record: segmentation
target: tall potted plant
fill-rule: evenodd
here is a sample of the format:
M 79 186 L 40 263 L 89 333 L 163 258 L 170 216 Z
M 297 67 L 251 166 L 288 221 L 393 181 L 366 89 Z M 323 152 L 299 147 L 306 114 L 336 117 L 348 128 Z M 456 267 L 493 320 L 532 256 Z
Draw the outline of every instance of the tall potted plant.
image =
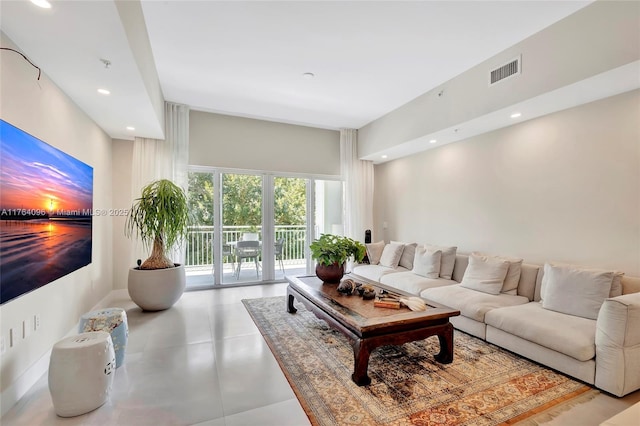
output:
M 153 311 L 168 309 L 182 296 L 186 283 L 184 265 L 176 264 L 167 257 L 168 252 L 182 241 L 187 234 L 189 219 L 187 200 L 185 193 L 181 188 L 169 180 L 161 179 L 150 183 L 142 189 L 141 197 L 135 200 L 126 221 L 125 232 L 128 237 L 134 236 L 140 239 L 147 249 L 152 246 L 151 256 L 142 263 L 138 260 L 138 267 L 129 269 L 128 289 L 131 299 L 144 310 Z
M 316 275 L 325 282 L 330 283 L 339 283 L 344 274 L 344 267 L 347 260 L 353 257 L 356 262 L 362 262 L 366 252 L 366 247 L 360 242 L 347 237 L 330 234 L 322 234 L 319 238 L 313 241 L 310 245 L 311 254 L 313 259 L 317 260 L 316 271 Z

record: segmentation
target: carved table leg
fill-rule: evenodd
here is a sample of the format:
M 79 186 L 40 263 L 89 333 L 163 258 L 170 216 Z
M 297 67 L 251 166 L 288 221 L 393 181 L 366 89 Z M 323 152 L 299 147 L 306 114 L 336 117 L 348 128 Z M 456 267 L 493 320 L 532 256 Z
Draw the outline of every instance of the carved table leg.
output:
M 454 353 L 453 348 L 454 339 L 453 336 L 453 325 L 450 323 L 448 323 L 443 331 L 437 334 L 439 339 L 440 347 L 440 352 L 434 356 L 435 360 L 441 363 L 447 364 L 452 362 Z
M 289 287 L 287 290 L 287 312 L 293 314 L 297 312 L 297 310 L 294 306 L 294 295 L 289 292 Z
M 370 384 L 371 380 L 367 373 L 370 354 L 370 349 L 364 341 L 358 339 L 353 343 L 354 359 L 354 372 L 352 375 L 352 379 L 357 385 L 361 386 Z

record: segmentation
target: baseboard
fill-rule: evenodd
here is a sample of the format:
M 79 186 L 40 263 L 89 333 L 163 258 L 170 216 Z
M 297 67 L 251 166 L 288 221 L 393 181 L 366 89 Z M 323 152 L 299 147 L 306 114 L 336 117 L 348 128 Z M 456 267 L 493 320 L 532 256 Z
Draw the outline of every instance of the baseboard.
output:
M 45 373 L 47 373 L 51 351 L 50 349 L 16 380 L 3 391 L 0 395 L 0 415 L 3 416 L 22 398 Z
M 44 354 L 15 381 L 0 393 L 0 417 L 2 417 L 41 379 L 43 375 L 47 373 L 51 354 L 51 349 Z M 109 307 L 113 300 L 129 299 L 129 295 L 127 289 L 113 290 L 102 299 L 88 311 L 98 310 Z M 61 339 L 77 334 L 77 328 L 73 327 Z

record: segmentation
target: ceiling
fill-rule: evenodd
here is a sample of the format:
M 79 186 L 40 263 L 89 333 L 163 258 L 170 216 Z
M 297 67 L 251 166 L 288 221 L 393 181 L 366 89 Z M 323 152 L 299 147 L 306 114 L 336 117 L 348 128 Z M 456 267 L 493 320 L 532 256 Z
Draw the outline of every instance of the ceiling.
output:
M 362 1 L 340 2 L 314 1 L 141 1 L 142 21 L 134 29 L 147 35 L 164 100 L 190 105 L 192 109 L 333 129 L 361 127 L 587 5 L 591 1 Z M 130 139 L 134 136 L 162 138 L 162 125 L 154 106 L 148 75 L 149 69 L 141 64 L 130 24 L 114 1 L 51 1 L 52 9 L 41 9 L 26 1 L 4 1 L 0 3 L 1 30 L 98 124 L 112 137 Z M 96 93 L 100 86 L 112 91 L 108 97 Z M 314 73 L 314 79 L 302 77 L 307 72 Z M 101 59 L 108 59 L 111 64 L 107 69 Z M 126 130 L 126 126 L 134 126 L 136 131 Z

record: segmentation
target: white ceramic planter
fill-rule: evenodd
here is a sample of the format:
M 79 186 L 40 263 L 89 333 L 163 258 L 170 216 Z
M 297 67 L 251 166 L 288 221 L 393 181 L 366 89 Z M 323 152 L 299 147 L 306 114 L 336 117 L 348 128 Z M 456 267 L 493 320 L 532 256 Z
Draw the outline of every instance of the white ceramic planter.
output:
M 176 267 L 156 270 L 141 270 L 137 268 L 132 268 L 129 270 L 128 283 L 128 291 L 131 298 L 139 307 L 146 311 L 156 311 L 168 309 L 179 300 L 184 291 L 186 284 L 186 277 L 183 265 L 176 264 Z

